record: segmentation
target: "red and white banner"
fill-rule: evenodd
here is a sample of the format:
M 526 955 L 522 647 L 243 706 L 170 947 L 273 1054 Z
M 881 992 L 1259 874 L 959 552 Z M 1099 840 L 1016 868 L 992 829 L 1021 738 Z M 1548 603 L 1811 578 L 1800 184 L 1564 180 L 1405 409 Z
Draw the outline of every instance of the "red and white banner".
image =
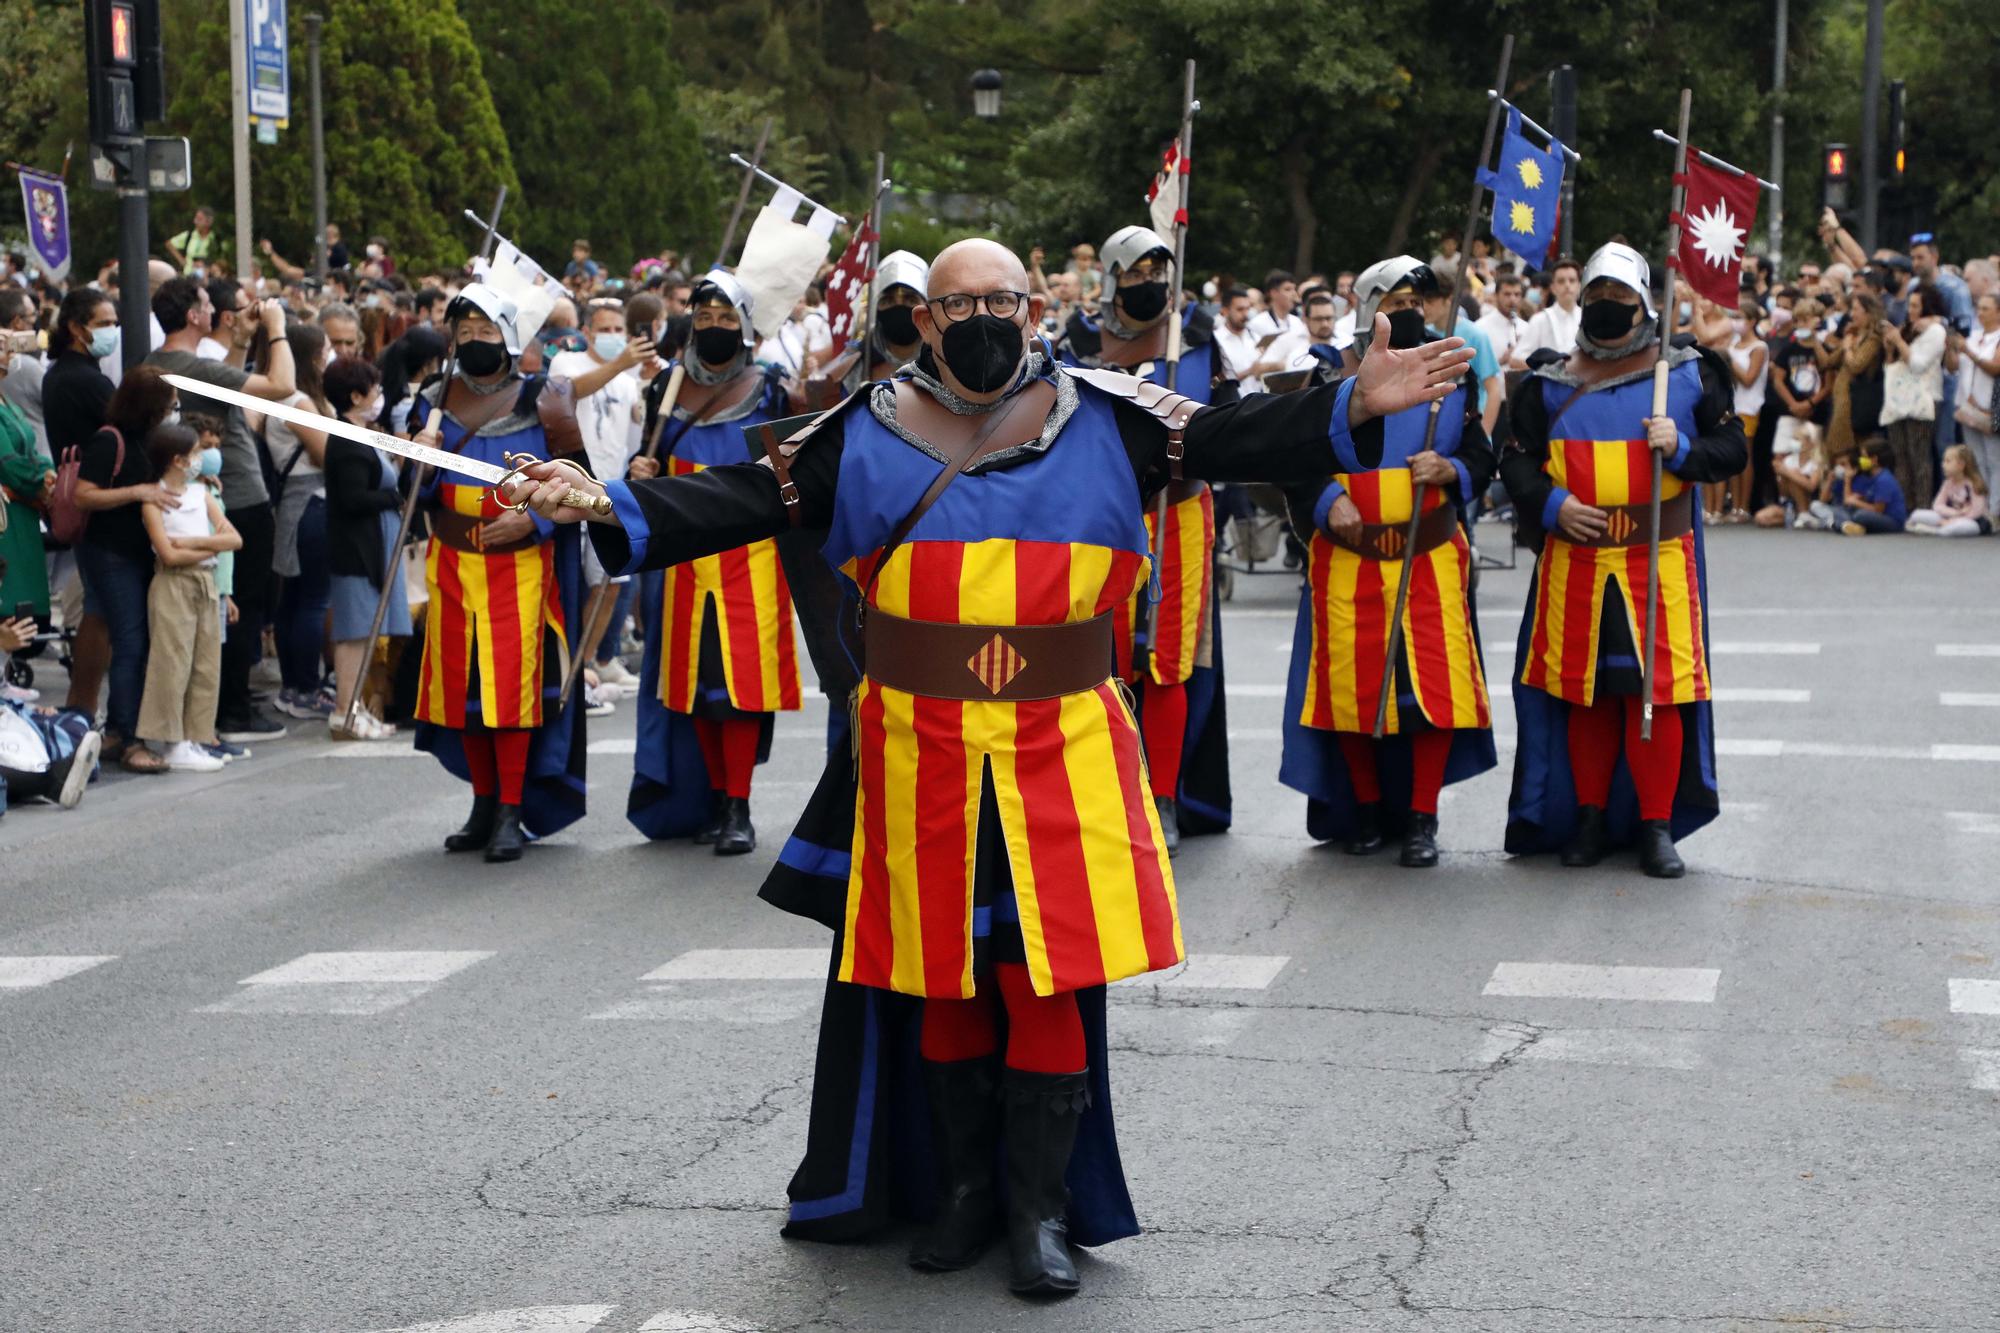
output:
M 1697 294 L 1733 311 L 1739 305 L 1744 244 L 1754 224 L 1759 183 L 1753 175 L 1737 175 L 1702 163 L 1691 148 L 1686 164 L 1686 190 L 1678 256 L 1678 270 Z
M 1185 226 L 1188 220 L 1186 212 L 1181 206 L 1181 183 L 1177 177 L 1190 174 L 1191 163 L 1181 158 L 1177 139 L 1165 151 L 1162 168 L 1150 185 L 1146 195 L 1152 228 L 1157 234 L 1172 240 L 1176 226 Z
M 864 220 L 827 280 L 826 303 L 834 353 L 841 351 L 856 329 L 859 315 L 874 277 L 879 237 Z

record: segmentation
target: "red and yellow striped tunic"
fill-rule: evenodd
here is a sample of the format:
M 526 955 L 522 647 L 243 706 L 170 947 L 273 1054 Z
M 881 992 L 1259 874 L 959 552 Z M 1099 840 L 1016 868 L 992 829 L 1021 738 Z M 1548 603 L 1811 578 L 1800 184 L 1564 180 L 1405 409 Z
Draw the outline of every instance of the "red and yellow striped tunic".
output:
M 1311 651 L 1300 722 L 1320 730 L 1369 733 L 1374 729 L 1389 633 L 1403 567 L 1402 561 L 1366 559 L 1316 532 L 1311 543 L 1309 573 L 1313 613 Z M 1486 728 L 1491 725 L 1490 701 L 1468 609 L 1467 587 L 1472 555 L 1461 530 L 1454 532 L 1450 540 L 1411 559 L 1411 586 L 1403 617 L 1403 652 L 1417 704 L 1429 726 L 1439 729 Z M 1369 524 L 1407 524 L 1414 498 L 1410 470 L 1398 466 L 1334 477 Z M 1405 729 L 1400 702 L 1392 692 L 1384 734 L 1400 734 Z M 1451 503 L 1445 492 L 1433 487 L 1427 493 L 1426 512 Z
M 1134 634 L 1146 615 L 1144 586 L 1118 610 L 1117 632 L 1121 677 L 1135 681 L 1145 674 L 1157 685 L 1185 684 L 1197 665 L 1208 626 L 1213 594 L 1213 550 L 1215 527 L 1213 495 L 1208 485 L 1196 483 L 1194 493 L 1165 507 L 1166 535 L 1158 544 L 1161 598 L 1152 615 L 1152 650 L 1136 662 Z M 1150 550 L 1155 547 L 1156 508 L 1148 505 L 1143 516 Z

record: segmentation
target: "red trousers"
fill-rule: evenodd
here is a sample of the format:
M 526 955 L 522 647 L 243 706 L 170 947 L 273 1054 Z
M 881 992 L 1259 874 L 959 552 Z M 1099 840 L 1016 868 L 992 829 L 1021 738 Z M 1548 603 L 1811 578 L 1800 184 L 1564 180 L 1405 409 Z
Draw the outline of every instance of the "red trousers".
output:
M 1412 760 L 1412 776 L 1409 808 L 1415 813 L 1436 814 L 1453 735 L 1451 730 L 1425 729 L 1408 734 Z M 1337 737 L 1357 800 L 1364 804 L 1377 803 L 1382 799 L 1376 764 L 1376 743 L 1371 735 L 1338 731 Z
M 465 730 L 460 734 L 475 796 L 497 796 L 502 805 L 517 805 L 521 804 L 532 732 L 525 729 L 501 729 L 497 730 Z
M 1682 763 L 1683 731 L 1678 705 L 1655 705 L 1651 741 L 1641 741 L 1642 701 L 1636 696 L 1602 697 L 1593 707 L 1572 706 L 1569 713 L 1567 744 L 1578 805 L 1605 808 L 1621 749 L 1636 789 L 1641 820 L 1670 819 Z
M 1065 992 L 1046 997 L 1035 995 L 1024 964 L 1000 963 L 993 968 L 1008 1020 L 1007 1067 L 1023 1071 L 1048 1074 L 1073 1073 L 1086 1067 L 1087 1059 L 1080 1014 L 1074 994 Z M 963 1061 L 992 1054 L 998 1047 L 998 1028 L 992 989 L 983 989 L 970 1000 L 929 998 L 924 1003 L 920 1048 L 923 1059 L 939 1062 Z
M 693 720 L 712 791 L 719 791 L 732 798 L 749 799 L 762 724 L 754 719 L 733 719 L 722 722 L 694 716 Z
M 1159 685 L 1147 677 L 1142 680 L 1140 689 L 1144 696 L 1141 729 L 1152 793 L 1159 798 L 1173 798 L 1178 790 L 1189 710 L 1185 684 Z

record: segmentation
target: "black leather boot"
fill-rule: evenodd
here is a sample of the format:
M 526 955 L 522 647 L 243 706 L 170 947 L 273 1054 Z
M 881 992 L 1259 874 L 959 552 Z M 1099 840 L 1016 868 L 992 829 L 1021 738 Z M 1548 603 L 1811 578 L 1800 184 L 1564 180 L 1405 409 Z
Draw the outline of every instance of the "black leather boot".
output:
M 1170 857 L 1176 855 L 1180 846 L 1181 836 L 1178 821 L 1178 802 L 1174 797 L 1155 796 L 1155 802 L 1163 837 L 1164 849 Z
M 748 799 L 730 797 L 725 800 L 722 818 L 714 845 L 716 854 L 724 856 L 746 854 L 756 847 L 756 835 L 750 816 Z
M 1066 1174 L 1082 1112 L 1089 1106 L 1088 1071 L 1057 1075 L 1036 1074 L 1009 1069 L 1005 1076 L 1004 1108 L 1008 1166 L 1007 1230 L 1011 1263 L 1010 1290 L 1028 1297 L 1062 1297 L 1078 1291 L 1079 1277 L 1068 1247 Z
M 1605 855 L 1606 827 L 1604 810 L 1600 807 L 1584 805 L 1578 808 L 1574 830 L 1561 852 L 1561 864 L 1570 867 L 1588 867 L 1597 865 Z
M 1685 875 L 1685 866 L 1674 845 L 1669 822 L 1664 820 L 1644 820 L 1640 823 L 1637 840 L 1638 859 L 1643 872 L 1650 878 L 1677 879 Z
M 1380 850 L 1384 845 L 1380 804 L 1376 802 L 1361 803 L 1357 808 L 1355 833 L 1342 847 L 1347 854 L 1359 856 L 1372 854 Z
M 485 849 L 484 859 L 488 862 L 509 862 L 521 859 L 526 843 L 526 837 L 520 822 L 520 807 L 516 805 L 497 805 L 492 832 Z
M 711 790 L 709 800 L 709 810 L 707 819 L 703 827 L 693 835 L 693 842 L 697 845 L 710 845 L 716 843 L 721 831 L 727 799 L 725 793 Z
M 1436 814 L 1412 811 L 1408 817 L 1399 862 L 1401 866 L 1411 868 L 1425 868 L 1437 866 L 1439 858 L 1436 840 L 1439 819 Z
M 927 1271 L 956 1271 L 973 1265 L 981 1256 L 997 1231 L 998 1209 L 995 1174 L 999 1113 L 996 1062 L 991 1056 L 953 1062 L 922 1062 L 929 1102 L 933 1168 L 936 1180 L 936 1209 L 927 1231 L 913 1246 L 909 1259 L 912 1266 Z
M 492 835 L 498 803 L 497 795 L 475 795 L 471 812 L 465 824 L 445 839 L 445 848 L 449 853 L 485 849 Z

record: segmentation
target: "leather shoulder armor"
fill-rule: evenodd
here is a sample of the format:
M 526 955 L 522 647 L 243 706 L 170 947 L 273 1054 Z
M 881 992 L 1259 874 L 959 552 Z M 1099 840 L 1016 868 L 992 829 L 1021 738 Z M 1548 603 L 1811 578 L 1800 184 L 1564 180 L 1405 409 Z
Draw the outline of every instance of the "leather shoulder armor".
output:
M 1103 393 L 1128 401 L 1159 420 L 1172 434 L 1182 432 L 1191 418 L 1203 405 L 1190 398 L 1148 380 L 1115 370 L 1070 369 L 1066 372 L 1073 378 Z

